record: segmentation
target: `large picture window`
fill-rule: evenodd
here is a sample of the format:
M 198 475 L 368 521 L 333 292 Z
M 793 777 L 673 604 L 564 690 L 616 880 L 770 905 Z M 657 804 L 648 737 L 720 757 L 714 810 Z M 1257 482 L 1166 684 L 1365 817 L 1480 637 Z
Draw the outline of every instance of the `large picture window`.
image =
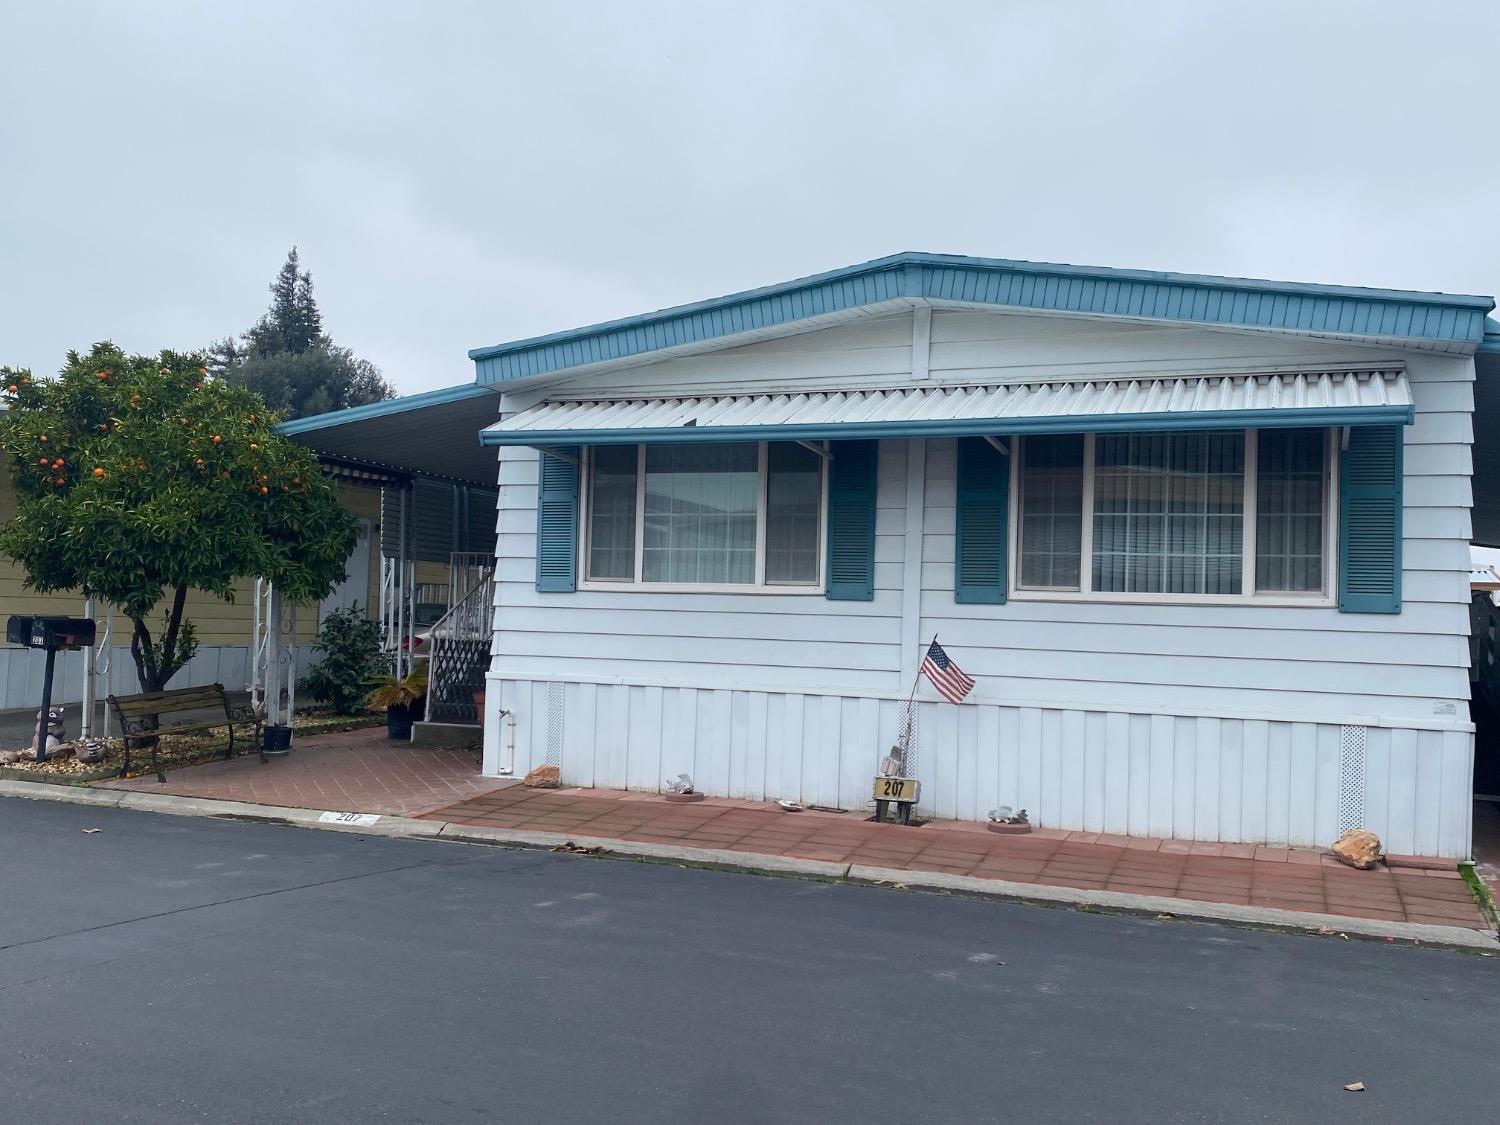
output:
M 1331 456 L 1329 432 L 1319 429 L 1042 436 L 1019 441 L 1016 592 L 1069 593 L 1105 598 L 1232 599 L 1259 596 L 1325 597 L 1329 593 Z
M 794 588 L 810 592 L 820 587 L 824 484 L 824 461 L 815 451 L 795 443 L 730 443 L 599 447 L 588 453 L 586 475 L 584 581 L 656 588 Z

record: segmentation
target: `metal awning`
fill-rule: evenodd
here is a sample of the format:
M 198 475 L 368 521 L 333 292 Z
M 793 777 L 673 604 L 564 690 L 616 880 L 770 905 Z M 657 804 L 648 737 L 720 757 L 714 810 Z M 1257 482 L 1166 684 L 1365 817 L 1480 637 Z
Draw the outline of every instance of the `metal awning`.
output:
M 315 451 L 325 463 L 338 465 L 350 480 L 360 468 L 369 473 L 368 484 L 394 478 L 423 477 L 493 488 L 496 478 L 495 454 L 480 448 L 475 436 L 497 416 L 499 397 L 495 392 L 472 383 L 281 423 L 278 430 L 292 440 Z
M 1369 370 L 1185 376 L 1130 377 L 967 386 L 934 386 L 678 398 L 547 400 L 484 429 L 480 441 L 487 446 L 539 446 L 759 440 L 791 440 L 1138 430 L 1181 430 L 1411 423 L 1414 413 L 1410 389 L 1402 370 Z

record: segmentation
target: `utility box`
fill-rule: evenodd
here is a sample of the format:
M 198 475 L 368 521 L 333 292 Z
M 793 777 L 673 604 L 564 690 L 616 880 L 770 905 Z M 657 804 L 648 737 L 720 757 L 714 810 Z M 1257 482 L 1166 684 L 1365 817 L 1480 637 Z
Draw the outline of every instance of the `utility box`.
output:
M 47 616 L 12 615 L 8 618 L 6 639 L 8 643 L 32 648 L 59 649 L 77 649 L 93 646 L 96 638 L 95 622 L 91 619 Z

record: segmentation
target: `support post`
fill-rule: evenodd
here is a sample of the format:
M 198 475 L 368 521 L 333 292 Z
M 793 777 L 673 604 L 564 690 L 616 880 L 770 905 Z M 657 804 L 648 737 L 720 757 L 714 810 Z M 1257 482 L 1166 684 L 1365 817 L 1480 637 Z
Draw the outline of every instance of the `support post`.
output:
M 49 717 L 53 689 L 56 655 L 57 649 L 48 644 L 45 668 L 40 716 L 38 720 L 35 760 L 38 764 L 46 761 L 48 731 L 50 726 Z
M 83 677 L 81 693 L 82 698 L 79 733 L 80 739 L 92 737 L 95 715 L 97 661 L 98 645 L 94 644 L 86 647 L 83 651 Z M 84 604 L 84 616 L 92 620 L 95 615 L 95 602 L 93 598 L 87 598 Z

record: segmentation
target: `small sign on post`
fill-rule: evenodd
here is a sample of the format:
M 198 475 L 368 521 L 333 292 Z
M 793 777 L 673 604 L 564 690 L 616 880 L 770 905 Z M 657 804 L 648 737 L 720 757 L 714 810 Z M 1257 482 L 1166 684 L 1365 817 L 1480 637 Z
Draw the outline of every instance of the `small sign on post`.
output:
M 876 823 L 885 822 L 890 804 L 896 803 L 902 825 L 910 825 L 912 811 L 919 799 L 920 783 L 917 778 L 878 775 L 874 780 L 873 793 L 876 807 L 875 818 Z

